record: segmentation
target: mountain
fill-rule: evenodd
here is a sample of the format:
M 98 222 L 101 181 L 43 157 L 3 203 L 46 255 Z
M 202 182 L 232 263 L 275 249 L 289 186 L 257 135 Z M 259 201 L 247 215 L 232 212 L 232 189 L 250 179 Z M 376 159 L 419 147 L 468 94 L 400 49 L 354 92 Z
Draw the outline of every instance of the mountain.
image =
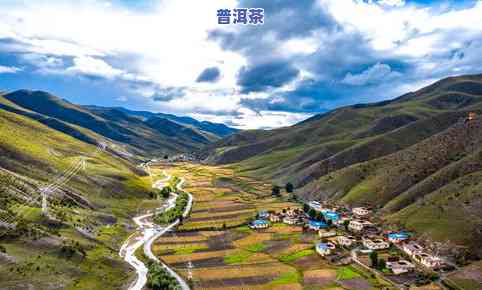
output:
M 144 211 L 160 206 L 154 198 L 157 193 L 152 187 L 152 179 L 162 175 L 160 171 L 138 165 L 148 157 L 197 150 L 218 140 L 233 130 L 222 125 L 197 121 L 193 119 L 152 113 L 144 117 L 135 115 L 124 109 L 76 105 L 45 92 L 20 90 L 0 93 L 0 277 L 0 288 L 11 286 L 4 281 L 22 281 L 29 276 L 28 283 L 18 288 L 59 289 L 122 289 L 132 281 L 134 273 L 118 255 L 119 246 L 131 233 L 131 218 L 140 211 Z M 45 196 L 46 211 L 42 210 Z M 52 274 L 59 278 L 52 280 Z
M 178 116 L 170 114 L 147 112 L 149 111 L 134 111 L 119 107 L 114 108 L 119 110 L 131 116 L 135 116 L 146 120 L 154 117 L 167 119 L 180 124 L 193 127 L 198 130 L 213 134 L 220 137 L 225 137 L 229 135 L 239 131 L 238 129 L 232 128 L 220 123 L 214 123 L 207 121 L 199 121 L 193 118 L 184 116 Z
M 154 193 L 149 175 L 138 164 L 138 158 L 127 152 L 124 145 L 77 124 L 82 124 L 117 139 L 121 131 L 103 119 L 57 98 L 42 94 L 46 106 L 33 102 L 28 109 L 17 104 L 26 104 L 17 93 L 0 96 L 0 243 L 5 253 L 0 253 L 0 288 L 17 289 L 33 288 L 40 289 L 71 289 L 75 288 L 90 289 L 121 289 L 130 278 L 129 269 L 118 256 L 116 249 L 118 245 L 130 232 L 126 226 L 145 200 L 150 199 Z M 41 211 L 43 192 L 46 197 L 47 215 Z M 21 285 L 5 283 L 21 279 L 25 281 L 25 277 L 29 277 L 27 282 Z M 64 116 L 63 121 L 51 116 Z M 97 269 L 92 272 L 85 269 Z
M 166 115 L 169 122 L 161 122 L 157 119 L 162 118 L 162 114 L 153 114 L 144 119 L 125 109 L 90 106 L 79 106 L 45 92 L 37 91 L 20 90 L 5 94 L 1 97 L 20 108 L 20 110 L 3 103 L 1 109 L 33 118 L 54 129 L 59 130 L 80 140 L 92 143 L 97 142 L 85 135 L 79 127 L 88 130 L 125 146 L 127 150 L 135 154 L 146 155 L 183 152 L 196 150 L 227 135 L 235 130 L 223 125 L 200 122 L 190 118 L 177 117 L 172 115 Z M 190 123 L 196 124 L 196 126 L 184 122 L 176 121 L 176 118 L 180 120 L 188 119 Z
M 387 223 L 399 224 L 435 239 L 471 247 L 475 253 L 482 255 L 479 245 L 482 240 L 482 213 L 480 209 L 482 182 L 482 129 L 480 116 L 468 121 L 470 111 L 479 116 L 482 112 L 482 75 L 468 75 L 443 79 L 429 86 L 388 101 L 348 106 L 315 116 L 293 126 L 269 131 L 254 130 L 239 132 L 212 144 L 205 161 L 218 164 L 229 164 L 237 169 L 239 174 L 260 177 L 281 185 L 291 181 L 297 188 L 297 194 L 304 199 L 318 198 L 339 201 L 354 205 L 366 204 L 380 208 Z

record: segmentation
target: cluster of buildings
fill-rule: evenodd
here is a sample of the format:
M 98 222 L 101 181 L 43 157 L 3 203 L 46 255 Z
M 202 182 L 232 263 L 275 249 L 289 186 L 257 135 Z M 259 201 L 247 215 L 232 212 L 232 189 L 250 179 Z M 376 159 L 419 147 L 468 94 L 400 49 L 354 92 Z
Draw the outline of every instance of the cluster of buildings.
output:
M 253 229 L 264 229 L 269 227 L 271 223 L 279 223 L 281 222 L 290 225 L 303 225 L 305 221 L 305 216 L 302 210 L 298 209 L 294 209 L 288 208 L 289 209 L 284 209 L 280 212 L 268 211 L 259 211 L 257 215 L 257 219 L 250 223 L 249 227 Z
M 396 246 L 409 257 L 412 262 L 407 259 L 402 259 L 393 257 L 386 263 L 386 267 L 396 274 L 406 273 L 415 269 L 415 262 L 429 269 L 437 269 L 444 266 L 444 262 L 441 258 L 431 254 L 418 244 L 412 241 L 410 234 L 404 231 L 388 231 L 382 232 L 378 225 L 370 221 L 372 210 L 365 207 L 354 207 L 349 213 L 337 214 L 335 209 L 327 209 L 320 202 L 313 201 L 308 203 L 311 208 L 322 213 L 326 220 L 332 219 L 332 225 L 339 229 L 334 229 L 322 223 L 314 222 L 309 222 L 309 228 L 318 231 L 319 236 L 326 241 L 317 244 L 316 249 L 321 256 L 327 256 L 334 253 L 336 246 L 348 248 L 359 247 L 361 252 L 368 253 L 373 251 L 377 251 L 389 249 L 392 245 Z M 330 242 L 326 242 L 329 237 Z
M 413 241 L 402 244 L 400 249 L 407 255 L 417 262 L 428 268 L 436 269 L 440 268 L 444 266 L 444 261 L 439 257 L 435 255 L 429 253 L 425 248 Z
M 249 226 L 253 229 L 264 229 L 269 227 L 271 223 L 281 223 L 302 226 L 307 230 L 316 231 L 321 240 L 315 247 L 316 251 L 319 255 L 330 259 L 339 254 L 336 250 L 337 247 L 344 248 L 356 248 L 363 253 L 367 253 L 389 249 L 392 245 L 396 246 L 409 257 L 411 261 L 397 257 L 390 257 L 385 266 L 397 275 L 414 270 L 417 263 L 431 269 L 440 268 L 443 264 L 443 259 L 430 254 L 420 245 L 412 241 L 409 233 L 402 231 L 383 231 L 371 220 L 372 210 L 365 207 L 356 207 L 352 209 L 340 208 L 330 208 L 316 201 L 312 201 L 307 204 L 311 212 L 311 216 L 306 212 L 300 209 L 284 209 L 280 212 L 266 211 L 259 211 L 256 218 Z M 315 216 L 311 208 L 315 211 Z

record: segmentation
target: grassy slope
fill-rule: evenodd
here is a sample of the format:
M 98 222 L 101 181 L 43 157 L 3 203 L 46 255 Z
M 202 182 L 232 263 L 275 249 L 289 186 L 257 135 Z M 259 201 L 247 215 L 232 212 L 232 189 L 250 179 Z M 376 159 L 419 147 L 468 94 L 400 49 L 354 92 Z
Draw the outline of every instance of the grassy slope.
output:
M 481 149 L 480 136 L 480 121 L 476 122 L 476 128 L 469 129 L 458 120 L 465 118 L 470 111 L 482 113 L 482 75 L 450 78 L 443 80 L 416 92 L 407 94 L 395 100 L 373 104 L 352 106 L 314 117 L 295 126 L 266 132 L 256 131 L 238 133 L 218 144 L 217 153 L 210 156 L 210 160 L 220 163 L 236 162 L 230 165 L 243 175 L 270 179 L 280 184 L 290 181 L 301 187 L 297 192 L 307 198 L 328 197 L 354 204 L 368 203 L 383 207 L 389 221 L 402 223 L 421 232 L 428 232 L 438 239 L 450 239 L 455 242 L 471 245 L 482 240 L 478 230 L 474 234 L 470 231 L 480 226 L 480 214 L 473 210 L 481 200 L 477 195 L 471 196 L 472 200 L 466 207 L 470 209 L 460 221 L 467 221 L 461 229 L 467 238 L 453 238 L 453 228 L 458 226 L 458 215 L 448 208 L 454 209 L 460 206 L 458 199 L 448 199 L 449 195 L 446 191 L 438 192 L 451 183 L 451 191 L 465 192 L 469 186 L 459 181 L 470 175 L 476 188 L 481 181 L 476 173 L 480 170 L 480 157 L 474 153 Z M 429 203 L 420 203 L 424 199 L 439 200 L 448 200 L 447 209 L 438 215 Z M 438 223 L 427 223 L 427 215 L 433 212 L 437 217 Z
M 12 104 L 21 109 L 20 113 L 27 111 L 36 113 L 43 123 L 54 129 L 59 129 L 59 126 L 71 127 L 63 133 L 82 139 L 77 128 L 82 127 L 114 141 L 126 145 L 131 152 L 138 154 L 169 154 L 195 150 L 220 138 L 218 136 L 167 120 L 161 123 L 157 122 L 144 121 L 137 117 L 129 115 L 116 108 L 84 107 L 73 104 L 45 92 L 37 91 L 19 90 L 3 95 L 0 108 L 12 111 Z M 4 100 L 10 103 L 5 105 Z M 72 126 L 76 128 L 72 130 Z
M 61 196 L 50 201 L 54 215 L 60 210 L 66 213 L 65 223 L 58 228 L 47 227 L 38 207 L 19 206 L 18 199 L 11 199 L 5 209 L 20 213 L 23 218 L 29 221 L 28 227 L 43 232 L 46 236 L 39 240 L 53 241 L 45 244 L 38 244 L 27 235 L 14 238 L 0 237 L 0 243 L 6 247 L 8 253 L 17 259 L 17 265 L 0 265 L 0 287 L 16 285 L 23 280 L 42 289 L 47 289 L 49 283 L 60 283 L 62 289 L 118 289 L 128 283 L 127 279 L 131 279 L 127 266 L 117 257 L 117 248 L 129 232 L 121 225 L 136 211 L 140 202 L 147 198 L 152 190 L 149 177 L 129 162 L 106 152 L 96 152 L 96 146 L 81 141 L 22 115 L 0 110 L 0 176 L 0 199 L 15 197 L 16 189 L 38 198 L 38 186 L 50 182 L 83 156 L 87 157 L 86 169 L 81 171 L 61 190 L 56 192 L 55 196 L 69 192 L 81 196 L 92 204 L 94 209 L 76 207 L 70 208 L 56 203 L 66 199 Z M 78 254 L 71 258 L 65 257 L 60 250 L 62 240 L 80 243 L 87 253 L 87 257 L 82 259 Z M 74 224 L 94 226 L 99 234 L 95 240 L 86 239 L 73 229 Z M 105 223 L 105 217 L 114 217 L 117 221 L 115 226 L 107 227 Z M 94 138 L 101 138 L 96 134 L 85 129 L 78 128 Z M 9 104 L 6 100 L 0 98 L 2 104 Z M 57 277 L 56 281 L 51 281 L 52 274 Z

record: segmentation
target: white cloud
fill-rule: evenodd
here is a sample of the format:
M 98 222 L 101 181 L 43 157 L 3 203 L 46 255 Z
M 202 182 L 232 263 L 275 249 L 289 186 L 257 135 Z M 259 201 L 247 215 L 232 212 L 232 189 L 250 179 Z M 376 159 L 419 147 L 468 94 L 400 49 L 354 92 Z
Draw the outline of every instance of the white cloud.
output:
M 388 6 L 399 7 L 406 5 L 405 0 L 379 0 L 378 3 L 379 4 Z
M 81 57 L 77 57 L 73 59 L 74 66 L 67 68 L 66 72 L 73 74 L 80 74 L 103 77 L 108 79 L 112 79 L 125 73 L 122 70 L 114 68 L 101 59 L 97 59 L 89 56 L 83 56 Z
M 194 118 L 201 120 L 205 120 L 213 122 L 217 122 L 226 123 L 231 126 L 240 129 L 256 129 L 260 128 L 265 129 L 269 129 L 283 127 L 292 125 L 306 119 L 311 116 L 311 114 L 297 113 L 264 111 L 256 112 L 246 108 L 241 108 L 236 111 L 237 115 L 234 119 L 232 117 L 223 115 L 201 114 L 189 114 Z
M 11 66 L 4 66 L 0 65 L 0 74 L 5 74 L 9 73 L 12 74 L 16 73 L 20 71 L 22 71 L 22 69 L 17 67 Z
M 129 10 L 110 1 L 81 0 L 77 1 L 54 0 L 10 1 L 0 3 L 0 39 L 12 40 L 1 44 L 0 52 L 17 53 L 29 64 L 33 64 L 40 73 L 97 76 L 111 80 L 126 81 L 128 100 L 145 104 L 145 108 L 183 114 L 198 112 L 205 118 L 231 120 L 233 115 L 222 115 L 229 112 L 236 112 L 236 121 L 244 128 L 253 128 L 262 124 L 272 127 L 287 125 L 307 116 L 303 114 L 264 112 L 260 115 L 241 106 L 239 88 L 236 82 L 238 69 L 248 64 L 242 53 L 223 51 L 216 42 L 207 41 L 208 31 L 218 27 L 215 11 L 221 7 L 218 0 L 193 1 L 189 0 L 168 0 L 158 1 L 151 10 Z M 399 72 L 395 71 L 386 63 L 386 59 L 399 59 L 413 66 L 415 71 L 424 74 L 450 72 L 471 72 L 471 63 L 477 63 L 481 49 L 477 44 L 467 45 L 471 40 L 480 38 L 482 23 L 482 0 L 472 7 L 456 10 L 421 7 L 402 0 L 317 0 L 342 27 L 335 32 L 323 30 L 313 32 L 309 37 L 287 39 L 273 45 L 273 55 L 292 61 L 302 71 L 297 80 L 278 89 L 275 93 L 294 89 L 299 84 L 309 79 L 318 80 L 331 77 L 311 68 L 312 61 L 326 50 L 335 57 L 345 57 L 346 63 L 360 65 L 366 64 L 365 55 L 347 55 L 337 56 L 335 37 L 344 38 L 346 33 L 361 34 L 359 45 L 373 49 L 380 62 L 361 72 L 347 73 L 341 82 L 355 87 L 382 81 L 387 82 L 399 76 Z M 219 67 L 222 77 L 217 83 L 196 83 L 196 78 L 206 67 Z M 184 95 L 157 103 L 151 98 L 166 88 L 183 88 Z M 459 50 L 465 57 L 441 62 L 432 56 L 448 55 L 453 50 Z M 261 42 L 277 41 L 273 32 L 264 34 Z M 224 0 L 222 7 L 237 7 L 237 0 Z M 0 72 L 18 72 L 19 68 L 0 67 Z M 247 98 L 267 98 L 263 93 L 255 93 Z M 237 28 L 232 26 L 224 29 L 231 30 Z
M 358 86 L 373 84 L 376 84 L 382 81 L 390 81 L 396 78 L 401 76 L 401 73 L 392 70 L 390 66 L 382 63 L 378 63 L 358 74 L 347 73 L 341 83 L 349 85 Z

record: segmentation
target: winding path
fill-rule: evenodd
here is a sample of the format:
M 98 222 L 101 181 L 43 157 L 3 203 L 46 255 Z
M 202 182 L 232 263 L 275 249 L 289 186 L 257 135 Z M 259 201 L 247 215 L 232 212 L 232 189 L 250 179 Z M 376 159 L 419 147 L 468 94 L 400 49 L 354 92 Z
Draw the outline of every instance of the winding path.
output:
M 173 229 L 180 223 L 179 219 L 164 227 L 155 224 L 150 220 L 155 213 L 151 212 L 146 214 L 135 217 L 133 220 L 138 227 L 136 232 L 129 236 L 120 249 L 119 254 L 128 263 L 135 268 L 137 275 L 137 280 L 127 289 L 132 290 L 142 290 L 147 282 L 147 276 L 148 270 L 145 264 L 135 256 L 136 250 L 143 246 L 144 253 L 148 258 L 157 262 L 165 268 L 167 272 L 177 280 L 182 290 L 190 290 L 190 288 L 183 278 L 165 264 L 160 261 L 152 252 L 152 245 L 154 241 L 169 231 Z M 156 209 L 155 212 L 159 212 L 166 211 L 174 207 L 178 195 L 173 193 L 161 208 Z M 193 199 L 191 194 L 187 193 L 189 197 L 188 203 L 183 213 L 183 218 L 188 216 L 192 207 Z M 154 188 L 161 189 L 171 176 L 167 175 L 164 170 L 165 179 L 157 181 L 153 185 Z M 176 187 L 180 191 L 186 179 L 182 178 Z

